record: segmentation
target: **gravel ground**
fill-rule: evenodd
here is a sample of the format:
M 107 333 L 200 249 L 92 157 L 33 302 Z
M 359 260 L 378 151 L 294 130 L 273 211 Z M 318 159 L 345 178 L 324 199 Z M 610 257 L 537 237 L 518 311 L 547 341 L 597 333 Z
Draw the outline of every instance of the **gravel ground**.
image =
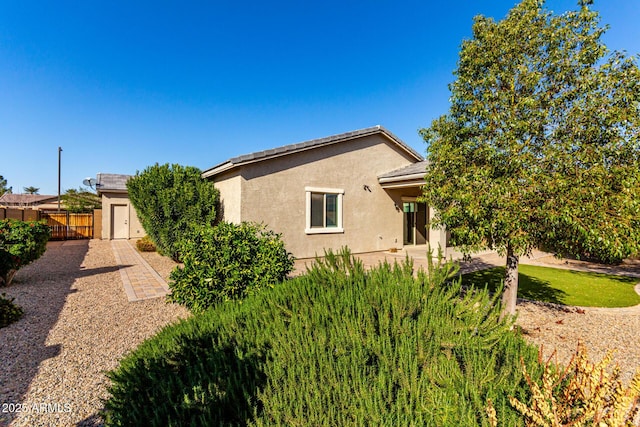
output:
M 518 325 L 522 328 L 525 338 L 542 348 L 545 361 L 550 358 L 564 365 L 568 363 L 575 352 L 579 341 L 585 344 L 592 361 L 600 361 L 609 349 L 614 351 L 614 363 L 619 364 L 622 382 L 627 384 L 640 366 L 640 347 L 637 342 L 640 335 L 640 312 L 631 313 L 624 311 L 617 312 L 586 308 L 582 309 L 527 302 L 518 303 Z
M 188 317 L 188 311 L 180 306 L 166 303 L 162 298 L 131 303 L 127 301 L 109 241 L 91 240 L 51 244 L 42 258 L 18 272 L 12 285 L 1 290 L 14 298 L 15 302 L 24 309 L 25 315 L 20 321 L 0 330 L 0 412 L 0 425 L 25 426 L 50 426 L 99 425 L 101 420 L 96 413 L 102 408 L 101 399 L 107 397 L 105 372 L 116 367 L 120 358 L 165 325 L 181 317 Z
M 0 290 L 16 298 L 16 303 L 24 308 L 25 314 L 20 321 L 0 330 L 0 426 L 40 426 L 101 425 L 98 411 L 102 408 L 101 399 L 107 398 L 105 372 L 116 367 L 120 358 L 169 322 L 189 316 L 187 309 L 158 299 L 129 303 L 124 292 L 113 254 L 108 241 L 92 240 L 52 244 L 41 259 L 19 271 L 11 286 Z M 600 359 L 608 349 L 616 349 L 616 361 L 620 366 L 623 379 L 629 380 L 640 364 L 640 307 L 629 309 L 580 309 L 520 301 L 518 323 L 528 340 L 543 347 L 545 358 L 556 352 L 558 362 L 567 363 L 581 339 L 587 346 L 593 359 Z M 166 280 L 175 265 L 171 260 L 152 253 L 142 253 L 143 258 Z
M 640 335 L 640 306 L 624 308 L 606 308 L 572 307 L 524 301 L 519 301 L 518 306 L 518 325 L 522 328 L 525 338 L 542 348 L 545 360 L 551 358 L 564 365 L 568 364 L 575 352 L 580 341 L 586 345 L 591 361 L 600 361 L 610 349 L 614 352 L 614 363 L 619 365 L 622 380 L 626 385 L 640 368 L 640 347 L 638 339 Z M 535 258 L 522 260 L 527 264 L 566 269 L 625 275 L 635 277 L 640 281 L 640 260 L 628 260 L 617 266 L 607 266 L 583 261 L 559 259 L 549 254 L 538 253 Z M 634 289 L 640 294 L 640 283 Z

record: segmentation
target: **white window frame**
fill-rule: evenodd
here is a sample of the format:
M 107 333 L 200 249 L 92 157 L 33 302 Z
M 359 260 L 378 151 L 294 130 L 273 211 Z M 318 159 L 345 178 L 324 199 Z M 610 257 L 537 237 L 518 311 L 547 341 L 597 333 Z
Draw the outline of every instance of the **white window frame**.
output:
M 344 189 L 327 188 L 317 187 L 305 187 L 306 197 L 306 210 L 305 208 L 306 221 L 305 234 L 321 234 L 340 233 L 344 233 L 343 222 L 343 201 Z M 311 227 L 311 197 L 312 193 L 332 194 L 337 195 L 337 226 L 333 227 Z

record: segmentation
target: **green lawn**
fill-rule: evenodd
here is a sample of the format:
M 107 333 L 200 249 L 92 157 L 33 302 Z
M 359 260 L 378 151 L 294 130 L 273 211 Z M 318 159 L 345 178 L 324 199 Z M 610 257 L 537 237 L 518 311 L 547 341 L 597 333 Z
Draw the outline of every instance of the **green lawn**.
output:
M 640 279 L 627 277 L 527 265 L 519 265 L 519 281 L 518 298 L 568 305 L 595 307 L 626 307 L 640 304 L 640 296 L 634 291 L 634 287 Z M 462 275 L 462 279 L 465 286 L 488 286 L 490 290 L 495 290 L 504 279 L 504 267 L 496 267 L 490 269 Z

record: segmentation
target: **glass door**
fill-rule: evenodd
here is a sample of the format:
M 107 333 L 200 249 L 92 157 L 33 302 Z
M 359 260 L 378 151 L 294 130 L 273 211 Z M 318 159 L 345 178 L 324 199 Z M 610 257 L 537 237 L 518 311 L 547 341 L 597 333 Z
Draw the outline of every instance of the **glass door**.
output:
M 404 219 L 403 230 L 404 228 L 403 236 L 404 244 L 415 244 L 416 238 L 415 234 L 416 228 L 416 202 L 403 202 L 403 211 Z

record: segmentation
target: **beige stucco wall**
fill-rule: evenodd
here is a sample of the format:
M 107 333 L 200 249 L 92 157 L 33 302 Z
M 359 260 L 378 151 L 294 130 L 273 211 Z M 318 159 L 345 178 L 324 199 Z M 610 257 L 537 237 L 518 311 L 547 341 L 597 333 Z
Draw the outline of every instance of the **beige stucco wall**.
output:
M 222 209 L 223 217 L 228 222 L 239 223 L 242 221 L 241 214 L 241 201 L 242 183 L 243 179 L 240 175 L 238 169 L 231 172 L 217 176 L 214 182 L 215 187 L 220 191 L 220 208 Z
M 130 224 L 130 234 L 129 238 L 140 238 L 145 236 L 146 232 L 143 227 L 132 204 L 129 204 Z
M 137 214 L 126 193 L 114 193 L 104 192 L 102 195 L 102 231 L 101 235 L 102 239 L 112 239 L 112 205 L 122 205 L 127 207 L 128 213 L 128 238 L 137 238 L 142 237 L 146 234 L 138 218 Z
M 380 134 L 351 141 L 318 148 L 240 167 L 241 183 L 240 220 L 263 222 L 271 229 L 282 234 L 288 249 L 298 258 L 312 257 L 316 254 L 322 254 L 324 248 L 338 249 L 346 245 L 355 253 L 384 250 L 402 247 L 402 234 L 403 214 L 396 206 L 401 206 L 378 183 L 378 175 L 411 164 L 412 160 Z M 306 234 L 306 187 L 330 188 L 344 190 L 343 201 L 343 224 L 344 232 L 335 234 Z M 229 197 L 226 191 L 221 190 L 221 198 Z
M 435 254 L 439 247 L 443 252 L 446 256 L 447 240 L 447 235 L 446 228 L 442 227 L 434 229 L 430 227 L 429 234 L 429 239 L 428 243 L 434 251 Z M 428 213 L 429 223 L 432 222 L 436 212 L 433 207 L 428 207 Z

